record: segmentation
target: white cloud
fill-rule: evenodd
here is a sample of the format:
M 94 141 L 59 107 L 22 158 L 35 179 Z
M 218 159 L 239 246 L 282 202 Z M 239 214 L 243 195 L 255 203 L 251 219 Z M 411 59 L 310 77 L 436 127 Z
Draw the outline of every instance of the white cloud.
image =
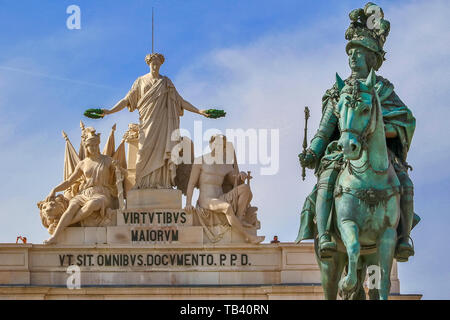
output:
M 448 16 L 450 5 L 448 1 L 417 1 L 405 6 L 400 5 L 387 9 L 386 17 L 392 17 L 391 26 L 391 32 L 385 49 L 388 53 L 388 59 L 382 68 L 383 74 L 393 82 L 400 97 L 412 110 L 417 120 L 417 127 L 409 156 L 409 160 L 416 170 L 413 174 L 424 182 L 433 183 L 443 178 L 442 171 L 447 171 L 444 175 L 448 175 L 446 164 L 450 158 L 450 139 L 445 138 L 448 134 L 448 127 L 447 120 L 450 115 L 447 100 L 450 84 L 447 79 L 450 75 L 450 40 L 447 32 L 450 28 L 450 23 Z M 429 167 L 439 169 L 430 174 Z

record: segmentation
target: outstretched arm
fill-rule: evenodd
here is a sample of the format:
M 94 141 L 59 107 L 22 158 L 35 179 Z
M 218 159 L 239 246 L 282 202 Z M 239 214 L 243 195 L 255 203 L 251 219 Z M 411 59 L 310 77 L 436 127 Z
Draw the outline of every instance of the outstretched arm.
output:
M 46 201 L 49 201 L 50 199 L 55 197 L 55 193 L 58 192 L 63 191 L 70 187 L 83 173 L 81 169 L 81 161 L 76 167 L 74 171 L 68 179 L 52 189 L 50 193 L 46 199 Z
M 197 109 L 197 108 L 187 101 L 183 99 L 182 100 L 182 108 L 191 112 L 203 115 L 203 116 L 208 117 L 208 114 L 206 114 L 205 110 L 201 110 Z
M 106 109 L 102 109 L 105 115 L 115 113 L 122 110 L 123 109 L 128 106 L 128 100 L 125 98 L 123 98 L 111 109 L 110 110 Z
M 197 164 L 193 164 L 188 184 L 186 198 L 186 205 L 185 210 L 189 210 L 193 209 L 192 204 L 192 198 L 194 189 L 199 179 L 201 170 L 201 165 Z

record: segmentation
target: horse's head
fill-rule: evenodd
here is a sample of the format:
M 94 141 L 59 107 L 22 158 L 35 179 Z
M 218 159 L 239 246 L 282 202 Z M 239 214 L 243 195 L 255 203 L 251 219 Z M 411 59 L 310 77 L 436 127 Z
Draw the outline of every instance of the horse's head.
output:
M 341 135 L 338 144 L 338 149 L 343 152 L 345 160 L 356 160 L 361 157 L 363 148 L 369 135 L 375 131 L 377 110 L 376 93 L 374 89 L 376 82 L 376 76 L 373 69 L 365 82 L 357 80 L 351 85 L 347 85 L 336 73 L 337 84 L 340 94 L 339 100 L 335 110 L 338 116 Z

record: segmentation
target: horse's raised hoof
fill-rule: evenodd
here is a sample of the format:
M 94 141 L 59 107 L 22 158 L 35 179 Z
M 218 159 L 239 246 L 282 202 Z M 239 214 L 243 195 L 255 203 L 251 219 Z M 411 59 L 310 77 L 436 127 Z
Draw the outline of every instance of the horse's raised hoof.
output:
M 356 276 L 351 277 L 350 275 L 347 275 L 340 280 L 339 285 L 340 290 L 341 290 L 345 293 L 349 293 L 356 288 L 357 280 Z

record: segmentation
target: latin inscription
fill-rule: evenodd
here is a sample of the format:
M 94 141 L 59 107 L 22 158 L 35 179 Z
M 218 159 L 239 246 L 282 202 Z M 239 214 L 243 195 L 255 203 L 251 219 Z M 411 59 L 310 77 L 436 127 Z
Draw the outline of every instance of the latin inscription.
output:
M 218 254 L 198 253 L 165 253 L 161 254 L 76 254 L 59 254 L 59 262 L 61 267 L 72 265 L 87 267 L 99 266 L 104 267 L 136 267 L 169 266 L 173 267 L 208 266 L 250 266 L 251 264 L 247 254 L 238 254 L 222 253 Z
M 139 229 L 137 230 L 131 230 L 131 240 L 134 242 L 142 242 L 140 241 L 147 242 L 166 242 L 178 241 L 178 230 L 174 229 L 163 230 L 161 229 Z
M 169 243 L 179 241 L 179 231 L 178 227 L 182 227 L 185 225 L 189 225 L 187 215 L 184 211 L 167 211 L 139 212 L 131 211 L 129 212 L 121 212 L 121 225 L 131 226 L 135 226 L 135 229 L 130 230 L 130 237 L 132 242 L 162 243 L 169 242 Z
M 128 225 L 145 224 L 162 224 L 166 225 L 173 224 L 185 224 L 187 221 L 186 212 L 122 212 L 124 222 Z

